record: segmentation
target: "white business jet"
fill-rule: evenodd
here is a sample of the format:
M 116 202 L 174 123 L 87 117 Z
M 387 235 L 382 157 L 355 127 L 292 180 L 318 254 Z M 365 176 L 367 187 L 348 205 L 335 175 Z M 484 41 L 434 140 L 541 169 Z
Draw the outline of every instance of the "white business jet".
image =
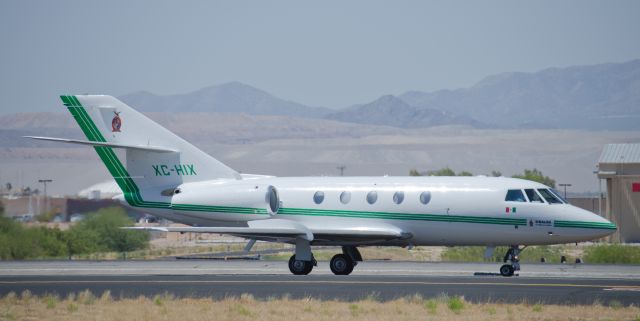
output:
M 168 231 L 229 234 L 249 239 L 248 249 L 258 240 L 295 244 L 295 254 L 289 259 L 289 269 L 295 275 L 309 274 L 317 263 L 310 248 L 315 245 L 342 246 L 342 252 L 331 259 L 330 268 L 335 275 L 348 275 L 362 259 L 358 246 L 482 245 L 491 249 L 499 245 L 510 246 L 507 263 L 500 268 L 501 275 L 509 276 L 519 269 L 517 255 L 525 246 L 577 242 L 597 239 L 611 234 L 617 229 L 614 224 L 596 214 L 570 205 L 555 191 L 547 186 L 527 180 L 499 177 L 282 177 L 240 174 L 117 99 L 106 95 L 60 96 L 88 139 L 78 140 L 43 137 L 30 137 L 37 139 L 88 145 L 93 147 L 123 192 L 117 199 L 127 205 L 172 221 L 190 225 L 186 227 L 145 227 L 140 229 Z

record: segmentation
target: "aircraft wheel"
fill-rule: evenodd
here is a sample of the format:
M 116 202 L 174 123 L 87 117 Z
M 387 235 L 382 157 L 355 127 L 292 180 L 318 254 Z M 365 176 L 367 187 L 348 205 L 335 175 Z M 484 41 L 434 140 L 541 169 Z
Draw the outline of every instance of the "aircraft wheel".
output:
M 308 261 L 296 260 L 294 255 L 293 254 L 289 260 L 289 261 L 288 265 L 291 272 L 295 275 L 305 275 L 309 274 L 312 270 L 313 269 L 313 265 L 312 261 Z
M 336 275 L 349 275 L 353 271 L 354 267 L 354 263 L 351 258 L 346 255 L 342 254 L 337 254 L 330 260 L 330 268 L 332 272 Z
M 514 269 L 511 265 L 507 264 L 503 264 L 500 269 L 500 273 L 502 276 L 509 277 L 514 275 Z

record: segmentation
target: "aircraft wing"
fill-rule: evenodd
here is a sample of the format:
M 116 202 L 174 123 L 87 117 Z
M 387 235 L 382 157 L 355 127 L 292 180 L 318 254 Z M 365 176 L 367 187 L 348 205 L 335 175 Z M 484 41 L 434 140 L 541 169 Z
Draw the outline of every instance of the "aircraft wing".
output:
M 293 239 L 300 237 L 309 241 L 313 241 L 313 233 L 303 225 L 292 221 L 279 219 L 272 219 L 270 220 L 264 220 L 248 221 L 248 227 L 193 227 L 189 226 L 183 227 L 127 227 L 124 229 L 141 230 L 172 232 L 177 232 L 229 234 L 249 238 L 276 240 Z
M 409 239 L 412 235 L 394 227 L 384 225 L 384 226 L 347 227 L 316 229 L 312 230 L 301 224 L 290 220 L 274 219 L 264 220 L 248 221 L 248 227 L 193 227 L 189 226 L 183 227 L 127 227 L 124 229 L 170 232 L 179 232 L 228 234 L 253 239 L 284 242 L 298 238 L 302 238 L 307 240 L 320 242 L 328 244 L 334 242 L 353 242 L 357 243 Z

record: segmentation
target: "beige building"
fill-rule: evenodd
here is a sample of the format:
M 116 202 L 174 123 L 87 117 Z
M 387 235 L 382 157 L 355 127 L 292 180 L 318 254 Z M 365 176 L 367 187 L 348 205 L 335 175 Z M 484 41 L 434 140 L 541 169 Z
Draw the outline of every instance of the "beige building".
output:
M 612 242 L 640 242 L 640 144 L 609 144 L 604 147 L 599 160 L 597 175 L 599 179 L 603 180 L 606 186 L 607 196 L 604 206 L 605 217 L 615 223 L 618 227 L 618 231 L 610 237 Z

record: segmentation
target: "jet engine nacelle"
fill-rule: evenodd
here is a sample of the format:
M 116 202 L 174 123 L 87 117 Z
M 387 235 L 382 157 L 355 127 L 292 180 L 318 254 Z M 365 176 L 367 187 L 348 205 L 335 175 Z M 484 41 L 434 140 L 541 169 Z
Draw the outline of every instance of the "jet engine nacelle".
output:
M 218 184 L 184 184 L 176 189 L 172 198 L 172 208 L 177 211 L 186 210 L 205 212 L 217 212 L 223 215 L 216 215 L 217 219 L 240 221 L 241 220 L 247 220 L 264 219 L 270 216 L 277 214 L 280 206 L 280 201 L 277 190 L 274 186 L 266 184 L 260 184 L 243 181 L 237 182 L 230 182 Z

